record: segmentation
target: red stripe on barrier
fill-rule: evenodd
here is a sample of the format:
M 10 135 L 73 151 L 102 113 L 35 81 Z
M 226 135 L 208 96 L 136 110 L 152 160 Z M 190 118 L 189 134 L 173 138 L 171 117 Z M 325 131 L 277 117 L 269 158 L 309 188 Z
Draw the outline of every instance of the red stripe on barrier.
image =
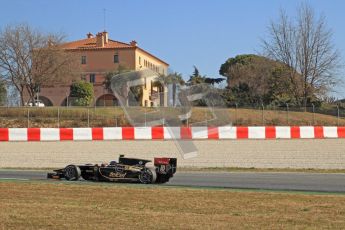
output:
M 218 127 L 208 127 L 208 139 L 219 139 L 219 134 Z
M 298 126 L 291 126 L 290 130 L 291 134 L 291 138 L 294 139 L 299 139 L 300 137 L 300 127 Z
M 314 136 L 308 133 L 302 133 L 302 135 L 307 135 L 303 137 L 315 138 L 319 139 L 326 138 L 324 132 L 324 126 L 313 126 L 311 130 L 309 129 L 311 128 L 305 129 L 309 131 L 314 130 Z M 41 128 L 27 128 L 27 141 L 41 141 Z M 121 127 L 122 135 L 122 139 L 127 140 L 135 140 L 135 127 Z M 61 141 L 68 140 L 74 140 L 74 135 L 73 128 L 60 128 L 59 131 Z M 151 127 L 151 136 L 147 138 L 164 140 L 164 127 L 157 126 L 155 127 Z M 245 126 L 243 127 L 236 127 L 236 139 L 249 139 L 249 127 Z M 277 134 L 277 126 L 265 126 L 265 139 L 272 139 L 276 138 Z M 192 131 L 192 127 L 180 127 L 180 139 L 193 139 Z M 100 127 L 98 128 L 92 128 L 92 140 L 104 140 L 104 128 Z M 207 138 L 216 140 L 219 139 L 219 127 L 207 127 Z M 291 139 L 297 139 L 301 138 L 301 129 L 300 126 L 291 126 L 290 129 Z M 0 141 L 9 141 L 9 134 L 12 128 L 0 128 Z M 345 126 L 337 127 L 337 138 L 345 138 Z M 16 135 L 15 131 L 12 135 Z M 17 135 L 21 135 L 20 133 Z
M 314 129 L 314 138 L 324 138 L 323 127 L 321 126 L 315 126 Z
M 236 128 L 237 138 L 240 139 L 248 139 L 248 127 L 238 127 Z
M 265 129 L 265 138 L 271 139 L 275 139 L 276 137 L 276 128 L 273 126 L 266 126 Z
M 8 128 L 0 128 L 0 141 L 9 141 L 9 132 Z
M 181 139 L 192 139 L 192 132 L 190 127 L 181 127 L 180 129 L 180 133 Z
M 60 128 L 60 139 L 61 141 L 68 140 L 73 140 L 73 128 Z
M 103 137 L 103 128 L 92 128 L 92 140 L 101 140 L 105 139 Z
M 134 127 L 122 127 L 122 139 L 127 140 L 134 140 Z
M 164 128 L 162 127 L 152 127 L 151 130 L 152 139 L 164 139 Z
M 30 141 L 40 141 L 40 128 L 28 128 L 27 131 L 27 140 Z
M 345 127 L 339 127 L 337 128 L 338 138 L 345 138 Z

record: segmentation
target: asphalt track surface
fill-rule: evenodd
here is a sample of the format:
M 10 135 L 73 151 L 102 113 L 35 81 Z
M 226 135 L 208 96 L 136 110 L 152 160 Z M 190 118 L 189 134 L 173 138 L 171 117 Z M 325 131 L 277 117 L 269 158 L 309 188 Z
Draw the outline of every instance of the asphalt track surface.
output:
M 175 175 L 165 186 L 177 186 L 196 187 L 219 188 L 248 189 L 270 190 L 297 191 L 322 192 L 328 192 L 345 193 L 345 173 L 332 173 L 328 174 L 320 173 L 285 173 L 279 172 L 275 173 L 251 172 L 177 172 Z M 4 170 L 0 170 L 0 181 L 7 180 L 47 180 L 46 175 L 47 171 L 21 170 Z

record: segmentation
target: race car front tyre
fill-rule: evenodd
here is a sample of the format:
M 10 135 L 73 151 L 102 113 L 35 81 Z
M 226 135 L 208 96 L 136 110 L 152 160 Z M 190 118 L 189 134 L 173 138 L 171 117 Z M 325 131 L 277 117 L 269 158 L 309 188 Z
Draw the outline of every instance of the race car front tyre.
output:
M 157 178 L 157 174 L 154 168 L 145 168 L 141 173 L 139 176 L 139 178 L 140 182 L 144 184 L 148 184 L 155 183 Z
M 69 165 L 64 168 L 64 175 L 66 179 L 67 180 L 72 181 L 79 180 L 79 179 L 81 175 L 81 171 L 79 167 L 75 165 Z
M 55 173 L 47 173 L 47 178 L 50 179 L 54 179 L 52 178 L 57 177 L 59 176 Z

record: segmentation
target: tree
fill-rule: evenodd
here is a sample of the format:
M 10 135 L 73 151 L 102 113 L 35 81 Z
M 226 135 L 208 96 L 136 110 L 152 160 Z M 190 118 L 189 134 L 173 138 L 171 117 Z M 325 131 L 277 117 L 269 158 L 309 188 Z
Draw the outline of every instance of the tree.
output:
M 269 34 L 268 39 L 262 41 L 264 53 L 269 57 L 284 63 L 290 67 L 290 80 L 294 88 L 296 98 L 301 96 L 304 107 L 314 98 L 319 96 L 325 95 L 337 81 L 336 77 L 336 73 L 339 66 L 340 58 L 339 52 L 334 46 L 332 42 L 332 34 L 331 30 L 327 28 L 326 20 L 324 16 L 316 17 L 312 8 L 304 2 L 300 7 L 296 20 L 291 20 L 282 9 L 279 20 L 271 21 L 268 28 Z M 296 75 L 300 75 L 302 85 L 295 81 L 297 79 Z
M 222 78 L 211 78 L 204 75 L 205 76 L 201 76 L 199 73 L 199 71 L 196 66 L 193 66 L 194 68 L 193 74 L 191 75 L 189 80 L 187 81 L 187 85 L 189 85 L 190 86 L 204 83 L 208 84 L 213 85 L 220 83 L 226 79 Z
M 227 93 L 228 100 L 231 98 L 234 102 L 242 104 L 260 104 L 262 103 L 269 104 L 273 103 L 278 104 L 289 102 L 290 103 L 295 103 L 293 89 L 288 77 L 287 77 L 290 72 L 289 67 L 283 63 L 261 56 L 252 54 L 245 54 L 243 55 L 237 55 L 236 57 L 230 58 L 224 63 L 220 67 L 219 73 L 227 78 L 228 85 L 226 90 L 231 91 L 232 95 Z
M 115 95 L 121 104 L 125 106 L 142 106 L 144 79 L 152 76 L 157 74 L 151 70 L 147 69 L 138 71 L 129 70 L 127 69 L 123 70 L 119 70 L 112 72 L 108 73 L 104 82 L 104 86 L 110 90 L 112 90 Z
M 63 36 L 58 34 L 44 34 L 26 24 L 10 26 L 5 27 L 0 33 L 0 75 L 11 84 L 15 87 L 19 94 L 21 99 L 21 104 L 24 105 L 24 92 L 29 95 L 30 100 L 34 100 L 38 87 L 43 85 L 52 86 L 69 82 L 75 77 L 79 77 L 78 68 L 78 60 L 73 52 L 66 52 L 58 46 L 63 40 Z
M 177 92 L 177 88 L 179 84 L 181 86 L 186 84 L 183 78 L 181 73 L 176 72 L 172 72 L 167 75 L 160 75 L 155 83 L 156 83 L 160 84 L 158 86 L 162 84 L 165 85 L 172 85 L 172 97 L 173 101 L 171 105 L 176 106 Z M 157 84 L 156 85 L 157 87 Z
M 205 74 L 204 76 L 200 75 L 198 68 L 195 66 L 193 66 L 194 68 L 193 74 L 191 75 L 189 80 L 187 81 L 186 85 L 190 86 L 189 89 L 189 93 L 194 94 L 198 94 L 202 93 L 203 94 L 203 98 L 198 100 L 193 101 L 192 104 L 196 106 L 206 106 L 206 101 L 210 102 L 215 100 L 211 100 L 211 99 L 218 98 L 221 94 L 220 90 L 215 89 L 214 85 L 220 83 L 226 79 L 224 78 L 213 78 L 207 77 Z
M 103 82 L 103 87 L 107 90 L 111 92 L 112 91 L 111 86 L 111 79 L 115 76 L 119 74 L 125 73 L 128 72 L 132 71 L 124 66 L 120 65 L 119 66 L 117 69 L 117 70 L 109 72 L 105 75 L 105 78 Z
M 167 75 L 159 75 L 158 81 L 159 81 L 167 85 L 172 84 L 186 85 L 185 84 L 185 82 L 183 78 L 181 73 L 176 72 L 172 72 Z
M 93 85 L 91 83 L 83 81 L 73 83 L 70 87 L 70 95 L 68 96 L 72 97 L 73 100 L 72 105 L 79 106 L 90 106 L 92 101 L 94 97 Z
M 130 93 L 128 95 L 128 100 L 129 106 L 142 106 L 143 92 L 143 87 L 140 85 L 136 86 L 133 86 L 129 88 Z
M 125 92 L 129 95 L 121 95 L 127 98 L 126 103 L 127 106 L 142 106 L 143 88 L 141 85 L 137 85 L 139 86 L 134 86 L 130 87 L 128 92 Z M 112 78 L 122 74 L 128 73 L 129 74 L 133 71 L 124 66 L 120 65 L 117 70 L 110 72 L 106 73 L 105 79 L 103 83 L 104 88 L 113 93 L 111 87 L 111 82 Z M 128 77 L 121 77 L 117 79 L 117 84 L 116 86 L 118 89 L 122 87 L 129 81 L 134 78 L 138 78 L 137 77 L 136 75 L 132 76 L 128 75 Z

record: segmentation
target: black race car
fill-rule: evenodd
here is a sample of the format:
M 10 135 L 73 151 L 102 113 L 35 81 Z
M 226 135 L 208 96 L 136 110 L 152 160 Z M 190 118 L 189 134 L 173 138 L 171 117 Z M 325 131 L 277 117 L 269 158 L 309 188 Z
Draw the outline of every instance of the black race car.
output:
M 156 183 L 164 183 L 169 181 L 176 171 L 177 159 L 175 158 L 154 158 L 154 167 L 147 167 L 146 164 L 152 161 L 133 158 L 127 158 L 122 155 L 120 155 L 118 162 L 112 161 L 108 164 L 101 164 L 69 165 L 64 168 L 55 170 L 53 173 L 48 173 L 46 178 L 59 179 L 65 178 L 65 179 L 70 181 L 82 179 L 90 181 L 122 182 L 137 182 L 145 184 Z

